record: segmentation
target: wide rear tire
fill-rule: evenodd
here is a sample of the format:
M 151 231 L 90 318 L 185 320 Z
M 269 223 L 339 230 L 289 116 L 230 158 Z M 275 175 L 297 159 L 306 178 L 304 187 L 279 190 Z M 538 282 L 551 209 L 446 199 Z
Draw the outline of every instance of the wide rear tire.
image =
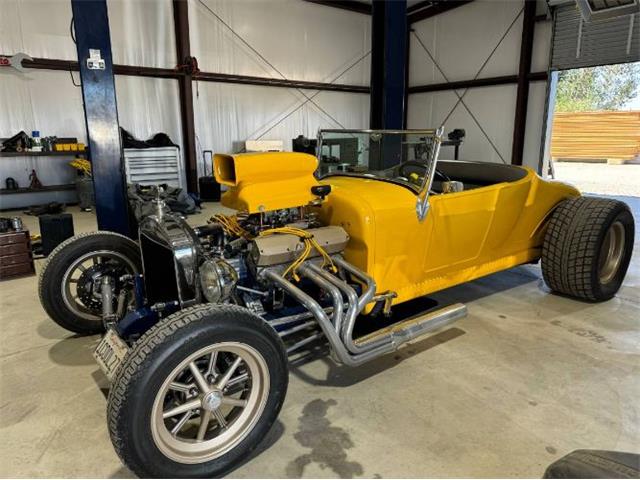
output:
M 633 249 L 635 229 L 633 217 L 629 208 L 625 203 L 611 199 L 587 197 L 578 197 L 561 202 L 551 215 L 543 244 L 542 257 L 542 270 L 544 279 L 548 286 L 556 292 L 584 300 L 596 302 L 605 301 L 613 297 L 619 290 L 629 265 Z
M 274 330 L 261 319 L 242 307 L 209 304 L 192 307 L 171 315 L 154 326 L 138 340 L 118 371 L 109 394 L 107 414 L 111 439 L 117 453 L 125 465 L 138 476 L 169 478 L 219 477 L 243 463 L 263 440 L 275 421 L 284 401 L 288 384 L 287 358 L 282 342 Z

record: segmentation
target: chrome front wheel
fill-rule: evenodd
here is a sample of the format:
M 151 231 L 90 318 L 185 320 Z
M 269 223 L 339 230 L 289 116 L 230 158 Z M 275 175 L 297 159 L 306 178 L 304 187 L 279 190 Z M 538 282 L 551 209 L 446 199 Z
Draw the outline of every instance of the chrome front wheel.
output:
M 263 440 L 276 419 L 285 397 L 288 381 L 286 351 L 276 332 L 261 319 L 244 308 L 233 305 L 199 305 L 178 312 L 160 321 L 136 341 L 117 373 L 109 394 L 107 415 L 110 433 L 115 450 L 127 467 L 140 477 L 201 477 L 212 478 L 224 475 L 244 461 Z
M 201 463 L 219 457 L 239 444 L 260 418 L 265 406 L 269 390 L 269 373 L 265 360 L 260 353 L 249 345 L 236 342 L 224 342 L 206 347 L 187 357 L 168 375 L 156 397 L 152 411 L 152 436 L 157 447 L 169 458 L 182 463 Z

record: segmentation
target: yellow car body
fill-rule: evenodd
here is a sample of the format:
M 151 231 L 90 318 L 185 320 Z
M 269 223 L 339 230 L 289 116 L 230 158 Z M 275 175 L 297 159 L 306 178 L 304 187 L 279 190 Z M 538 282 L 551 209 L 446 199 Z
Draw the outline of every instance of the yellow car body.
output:
M 225 206 L 250 213 L 306 205 L 312 198 L 309 187 L 316 184 L 331 184 L 331 192 L 318 208 L 322 224 L 342 226 L 351 237 L 344 253 L 346 260 L 375 278 L 378 293 L 395 292 L 394 305 L 519 265 L 535 261 L 540 258 L 547 217 L 561 200 L 581 195 L 575 188 L 559 182 L 542 180 L 533 170 L 524 167 L 522 178 L 454 193 L 429 195 L 429 211 L 422 221 L 416 213 L 417 192 L 398 184 L 364 176 L 332 175 L 318 181 L 312 176 L 318 163 L 314 156 L 298 153 L 262 153 L 234 155 L 215 155 L 214 168 L 217 181 L 230 188 L 221 198 Z
M 567 185 L 543 180 L 529 169 L 523 179 L 461 192 L 429 196 L 429 212 L 423 222 L 419 221 L 415 211 L 416 195 L 406 188 L 379 180 L 349 177 L 330 177 L 322 182 L 332 185 L 332 191 L 323 205 L 321 217 L 327 224 L 343 226 L 351 237 L 344 256 L 347 260 L 365 271 L 375 279 L 379 292 L 394 291 L 397 295 L 393 303 L 400 303 L 493 273 L 540 259 L 546 218 L 556 204 L 566 198 L 579 195 L 578 191 Z

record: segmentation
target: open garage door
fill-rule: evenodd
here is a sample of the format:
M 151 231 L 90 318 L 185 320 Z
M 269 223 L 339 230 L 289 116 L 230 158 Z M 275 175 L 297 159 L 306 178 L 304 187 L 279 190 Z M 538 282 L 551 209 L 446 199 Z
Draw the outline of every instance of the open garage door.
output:
M 551 68 L 555 70 L 560 70 L 640 61 L 640 14 L 626 14 L 610 18 L 585 20 L 574 2 L 558 6 L 555 18 L 555 27 Z

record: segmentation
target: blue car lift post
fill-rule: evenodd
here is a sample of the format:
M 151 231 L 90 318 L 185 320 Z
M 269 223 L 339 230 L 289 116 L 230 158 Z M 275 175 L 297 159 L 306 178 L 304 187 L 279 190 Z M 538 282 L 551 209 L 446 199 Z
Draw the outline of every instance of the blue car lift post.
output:
M 91 159 L 98 228 L 119 233 L 128 236 L 132 236 L 126 192 L 126 184 L 123 169 L 123 156 L 119 128 L 107 7 L 106 0 L 71 0 L 75 37 L 82 89 L 89 153 Z
M 370 129 L 400 130 L 404 128 L 406 103 L 407 75 L 408 24 L 407 15 L 407 4 L 406 0 L 387 1 L 383 0 L 373 0 L 372 7 L 372 44 L 370 110 Z M 382 148 L 382 157 L 383 165 L 378 166 L 380 169 L 395 165 L 409 158 L 400 158 L 402 153 L 402 139 L 399 135 L 385 137 L 382 145 L 371 145 L 371 148 Z

